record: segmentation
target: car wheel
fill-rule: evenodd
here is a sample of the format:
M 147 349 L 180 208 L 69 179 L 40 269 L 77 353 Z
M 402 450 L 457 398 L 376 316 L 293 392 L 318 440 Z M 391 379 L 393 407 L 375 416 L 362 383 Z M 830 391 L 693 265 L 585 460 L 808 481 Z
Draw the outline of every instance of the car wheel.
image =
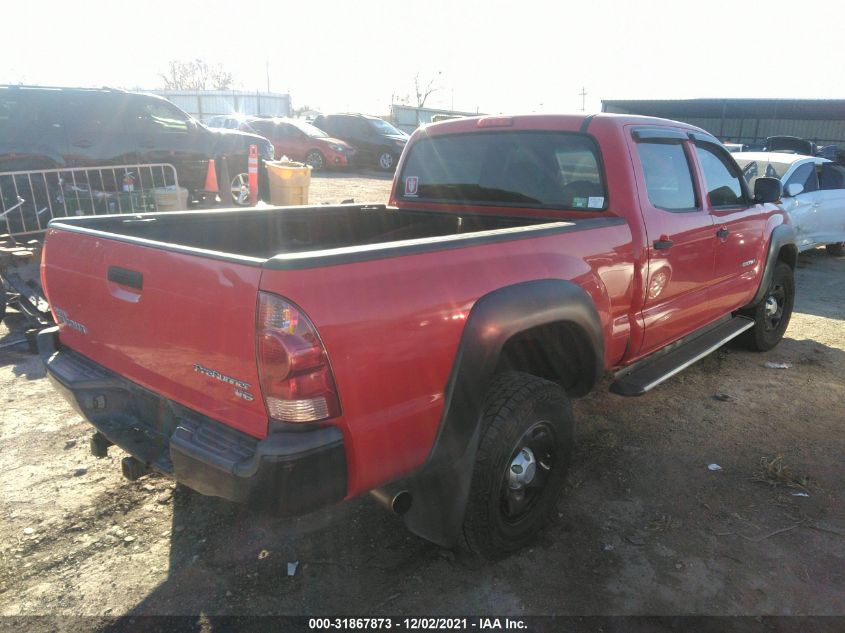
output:
M 462 530 L 462 544 L 471 551 L 488 559 L 499 559 L 527 545 L 544 526 L 554 508 L 568 469 L 573 445 L 573 419 L 570 402 L 564 390 L 558 385 L 535 376 L 519 372 L 507 372 L 497 376 L 488 392 L 482 417 L 482 435 L 472 476 L 471 487 Z
M 384 171 L 390 171 L 395 168 L 396 158 L 395 154 L 389 150 L 382 150 L 378 156 L 377 163 L 379 168 Z
M 750 349 L 756 351 L 767 351 L 775 347 L 783 337 L 790 320 L 794 304 L 795 289 L 794 284 L 794 274 L 792 268 L 784 262 L 779 262 L 776 266 L 772 279 L 763 299 L 757 305 L 742 313 L 754 320 L 754 326 L 742 334 L 740 340 Z
M 238 206 L 249 206 L 250 202 L 249 179 L 249 175 L 246 173 L 239 173 L 231 180 L 231 194 L 233 203 Z
M 321 152 L 315 150 L 311 150 L 306 156 L 305 160 L 305 164 L 312 167 L 313 171 L 319 171 L 325 168 L 325 161 L 324 157 Z
M 845 242 L 841 242 L 837 243 L 827 244 L 825 247 L 828 254 L 834 257 L 840 257 L 845 255 Z

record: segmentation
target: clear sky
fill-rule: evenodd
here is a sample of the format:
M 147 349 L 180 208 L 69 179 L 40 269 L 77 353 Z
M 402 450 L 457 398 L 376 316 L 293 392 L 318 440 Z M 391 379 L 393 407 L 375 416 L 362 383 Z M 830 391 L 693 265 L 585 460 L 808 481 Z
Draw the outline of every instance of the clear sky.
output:
M 268 62 L 271 91 L 291 93 L 294 107 L 307 105 L 325 112 L 343 110 L 387 114 L 392 95 L 413 97 L 415 75 L 439 88 L 427 101 L 430 106 L 482 112 L 570 112 L 582 109 L 581 87 L 586 88 L 586 111 L 599 111 L 601 99 L 727 97 L 845 98 L 844 1 L 631 1 L 588 0 L 576 2 L 422 0 L 290 2 L 284 0 L 95 2 L 87 0 L 6 0 L 2 4 L 4 29 L 0 57 L 0 82 L 157 89 L 170 60 L 201 58 L 212 64 L 221 63 L 234 75 L 237 88 L 266 90 Z

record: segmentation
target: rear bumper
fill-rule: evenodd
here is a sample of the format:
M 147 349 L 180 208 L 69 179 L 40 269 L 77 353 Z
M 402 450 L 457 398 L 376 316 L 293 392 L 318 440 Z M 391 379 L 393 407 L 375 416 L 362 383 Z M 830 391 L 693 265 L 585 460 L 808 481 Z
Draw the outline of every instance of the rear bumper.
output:
M 221 497 L 283 516 L 300 515 L 341 500 L 347 495 L 347 473 L 343 435 L 337 426 L 272 432 L 266 439 L 258 440 L 143 388 L 71 350 L 61 348 L 58 339 L 58 327 L 53 327 L 38 333 L 38 348 L 49 377 L 58 391 L 108 440 L 157 471 L 167 474 L 202 494 Z

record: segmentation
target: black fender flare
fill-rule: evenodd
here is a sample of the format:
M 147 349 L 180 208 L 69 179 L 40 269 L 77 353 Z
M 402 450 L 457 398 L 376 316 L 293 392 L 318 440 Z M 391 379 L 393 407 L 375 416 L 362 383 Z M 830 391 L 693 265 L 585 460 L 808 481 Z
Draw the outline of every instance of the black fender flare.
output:
M 773 229 L 767 251 L 767 257 L 764 266 L 760 284 L 753 298 L 746 307 L 755 306 L 762 300 L 771 282 L 777 262 L 779 261 L 779 253 L 784 246 L 791 246 L 794 250 L 793 257 L 797 258 L 796 235 L 794 227 L 789 224 L 781 224 Z M 791 263 L 794 269 L 795 260 L 793 259 Z
M 481 419 L 483 400 L 504 345 L 512 336 L 538 326 L 565 321 L 581 330 L 589 345 L 593 362 L 585 379 L 588 392 L 603 372 L 604 349 L 601 322 L 592 298 L 583 288 L 569 281 L 546 278 L 504 287 L 481 297 L 470 310 L 444 395 L 444 410 L 437 436 L 426 463 L 405 481 L 390 487 L 410 490 L 413 498 L 411 508 L 402 518 L 410 531 L 444 547 L 452 547 L 457 543 L 467 501 L 476 454 L 481 434 Z

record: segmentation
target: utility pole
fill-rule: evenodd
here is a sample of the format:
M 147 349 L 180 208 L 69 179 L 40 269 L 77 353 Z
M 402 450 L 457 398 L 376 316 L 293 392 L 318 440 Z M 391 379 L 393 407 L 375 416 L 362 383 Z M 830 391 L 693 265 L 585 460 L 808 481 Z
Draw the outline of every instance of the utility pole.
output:
M 266 60 L 266 71 L 267 89 L 267 93 L 271 92 L 270 91 L 270 77 L 269 64 L 269 60 Z
M 582 106 L 581 111 L 584 112 L 585 110 L 585 97 L 586 97 L 588 93 L 586 92 L 585 87 L 582 87 L 582 91 L 579 93 L 582 98 Z

